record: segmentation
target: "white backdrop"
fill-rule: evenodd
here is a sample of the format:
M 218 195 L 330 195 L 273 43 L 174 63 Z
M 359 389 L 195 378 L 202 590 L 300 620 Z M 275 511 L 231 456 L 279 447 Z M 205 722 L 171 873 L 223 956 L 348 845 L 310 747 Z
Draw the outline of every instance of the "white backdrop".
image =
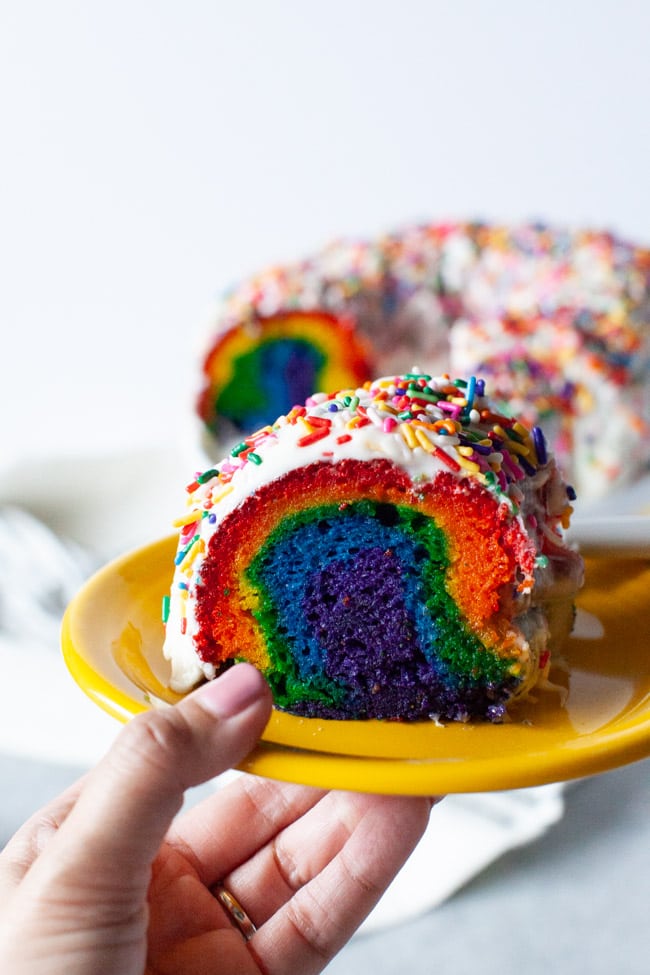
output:
M 179 439 L 191 395 L 194 352 L 204 313 L 213 296 L 235 280 L 269 262 L 296 258 L 341 233 L 373 234 L 413 220 L 476 217 L 505 220 L 533 217 L 606 227 L 644 242 L 650 241 L 648 110 L 650 5 L 642 0 L 548 0 L 544 4 L 519 0 L 330 0 L 323 2 L 116 0 L 110 2 L 3 0 L 0 6 L 0 318 L 2 330 L 1 447 L 4 460 L 163 444 Z
M 26 504 L 60 533 L 78 539 L 103 557 L 167 532 L 188 477 L 181 466 L 204 310 L 227 285 L 268 263 L 297 258 L 340 234 L 372 235 L 420 219 L 545 220 L 603 227 L 650 244 L 650 148 L 648 130 L 650 4 L 644 0 L 326 0 L 103 0 L 0 0 L 0 501 Z M 0 634 L 0 658 L 7 687 L 30 688 L 28 708 L 20 693 L 7 695 L 0 729 L 0 753 L 81 764 L 93 763 L 113 737 L 117 725 L 73 687 L 57 653 L 57 621 L 45 638 L 19 623 L 32 619 L 22 602 L 60 588 L 65 558 L 53 548 L 49 560 L 8 528 L 2 558 L 9 621 L 18 621 L 18 633 Z M 385 908 L 391 920 L 439 900 L 506 847 L 530 838 L 561 816 L 562 796 L 552 791 L 508 799 L 490 815 L 490 795 L 464 807 L 448 800 L 421 850 Z M 79 583 L 73 571 L 65 582 L 72 592 Z M 438 864 L 432 887 L 430 862 Z

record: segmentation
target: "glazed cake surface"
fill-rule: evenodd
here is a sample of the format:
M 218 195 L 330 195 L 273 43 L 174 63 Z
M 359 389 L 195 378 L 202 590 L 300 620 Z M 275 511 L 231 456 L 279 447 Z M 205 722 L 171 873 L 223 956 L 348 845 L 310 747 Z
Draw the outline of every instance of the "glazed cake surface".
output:
M 547 678 L 552 650 L 558 649 L 572 626 L 574 595 L 582 580 L 582 560 L 562 541 L 574 492 L 563 482 L 541 432 L 492 411 L 481 379 L 458 380 L 414 373 L 387 377 L 333 394 L 317 394 L 237 444 L 221 463 L 199 475 L 188 487 L 188 511 L 179 518 L 179 543 L 172 589 L 165 607 L 165 655 L 172 663 L 172 687 L 182 692 L 243 658 L 259 667 L 270 682 L 276 706 L 296 714 L 329 718 L 420 720 L 503 720 L 509 706 Z

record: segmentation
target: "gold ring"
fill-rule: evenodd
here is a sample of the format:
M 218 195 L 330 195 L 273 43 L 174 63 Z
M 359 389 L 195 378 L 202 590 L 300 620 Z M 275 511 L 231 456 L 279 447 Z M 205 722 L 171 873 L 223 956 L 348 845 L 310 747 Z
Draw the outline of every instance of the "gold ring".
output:
M 221 904 L 228 914 L 231 920 L 241 933 L 247 942 L 256 932 L 257 928 L 239 902 L 222 884 L 218 884 L 211 888 L 211 892 Z

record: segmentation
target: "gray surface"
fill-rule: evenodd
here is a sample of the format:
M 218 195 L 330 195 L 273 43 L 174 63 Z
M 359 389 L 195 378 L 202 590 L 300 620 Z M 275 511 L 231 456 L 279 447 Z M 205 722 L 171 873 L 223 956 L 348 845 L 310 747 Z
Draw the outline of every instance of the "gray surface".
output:
M 440 970 L 458 975 L 608 975 L 646 975 L 650 969 L 650 924 L 648 912 L 650 885 L 650 761 L 641 762 L 569 787 L 566 812 L 562 821 L 537 842 L 506 855 L 453 898 L 429 914 L 392 930 L 354 940 L 327 969 L 328 975 L 355 973 L 426 975 Z
M 415 920 L 380 933 L 354 939 L 327 969 L 328 975 L 386 975 L 406 972 L 410 975 L 428 975 L 435 971 L 452 971 L 458 975 L 565 975 L 647 975 L 650 950 L 650 923 L 648 919 L 650 875 L 650 761 L 644 761 L 569 787 L 566 810 L 563 820 L 538 841 L 505 856 L 441 907 Z M 0 755 L 0 838 L 3 842 L 30 813 L 76 778 L 80 769 L 42 765 Z
M 34 812 L 83 774 L 85 769 L 62 765 L 50 765 L 0 753 L 0 846 L 5 844 L 19 826 Z

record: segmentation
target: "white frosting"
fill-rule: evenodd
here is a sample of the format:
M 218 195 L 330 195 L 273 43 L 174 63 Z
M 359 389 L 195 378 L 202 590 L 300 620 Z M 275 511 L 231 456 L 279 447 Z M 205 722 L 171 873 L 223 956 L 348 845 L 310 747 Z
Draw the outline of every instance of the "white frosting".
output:
M 519 363 L 534 363 L 546 377 L 548 402 L 566 400 L 566 411 L 552 410 L 544 425 L 549 441 L 563 445 L 564 452 L 571 455 L 571 476 L 575 475 L 575 485 L 582 502 L 588 502 L 627 482 L 646 460 L 646 446 L 640 432 L 644 417 L 649 417 L 648 400 L 650 393 L 645 382 L 622 384 L 619 377 L 612 377 L 602 357 L 583 354 L 583 343 L 578 331 L 567 327 L 561 319 L 536 320 L 533 328 L 509 326 L 502 319 L 492 318 L 481 322 L 459 321 L 451 333 L 451 357 L 460 375 L 475 372 L 498 373 L 501 394 L 508 399 L 509 409 L 529 423 L 535 421 L 528 396 L 535 390 L 539 396 L 543 388 L 539 375 L 525 376 L 519 368 Z M 570 384 L 574 391 L 570 399 L 563 389 Z

